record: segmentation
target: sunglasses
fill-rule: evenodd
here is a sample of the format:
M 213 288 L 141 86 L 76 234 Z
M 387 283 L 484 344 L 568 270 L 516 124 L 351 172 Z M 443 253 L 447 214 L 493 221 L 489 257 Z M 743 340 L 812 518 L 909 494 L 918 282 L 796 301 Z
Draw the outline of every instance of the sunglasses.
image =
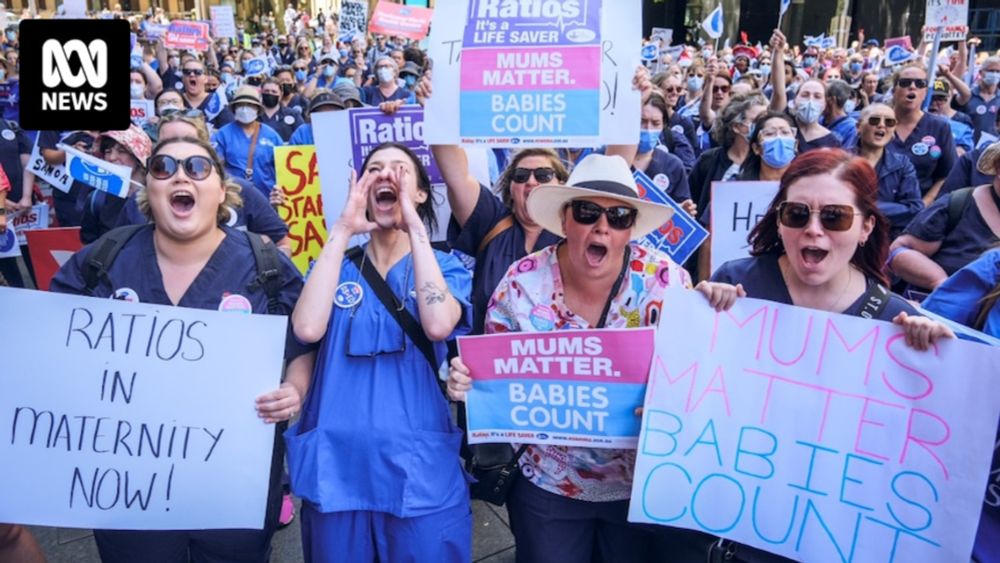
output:
M 720 85 L 716 86 L 713 86 L 712 89 L 713 93 L 728 93 L 730 90 L 730 86 L 726 85 Z
M 543 167 L 532 169 L 519 167 L 514 170 L 511 178 L 514 182 L 521 183 L 527 182 L 531 178 L 532 174 L 538 182 L 543 184 L 551 181 L 555 176 L 555 171 L 553 168 Z
M 606 215 L 609 226 L 616 230 L 625 230 L 631 228 L 635 223 L 639 210 L 628 206 L 618 206 L 607 208 L 586 200 L 574 200 L 570 204 L 574 221 L 583 225 L 591 225 L 597 223 L 601 215 Z
M 174 176 L 182 166 L 186 176 L 193 180 L 203 180 L 209 177 L 215 165 L 210 158 L 200 155 L 196 155 L 180 160 L 165 154 L 159 154 L 150 158 L 148 164 L 149 175 L 158 180 L 165 180 Z
M 806 227 L 814 213 L 818 213 L 822 227 L 828 231 L 840 232 L 849 230 L 853 224 L 855 215 L 862 215 L 849 205 L 824 205 L 818 210 L 812 210 L 809 204 L 785 201 L 778 206 L 778 220 L 784 227 L 799 229 Z
M 662 88 L 663 92 L 667 94 L 678 93 L 684 93 L 684 88 L 680 87 L 667 86 Z
M 914 86 L 919 89 L 925 89 L 928 85 L 928 81 L 925 79 L 901 78 L 897 80 L 896 85 L 903 88 L 908 88 Z
M 204 74 L 204 69 L 183 69 L 182 71 L 183 75 L 188 76 L 200 76 Z
M 871 126 L 876 127 L 884 122 L 885 126 L 889 128 L 896 127 L 897 121 L 895 118 L 878 116 L 869 116 L 867 123 Z
M 305 67 L 294 67 L 293 70 L 296 71 L 305 71 L 308 69 Z

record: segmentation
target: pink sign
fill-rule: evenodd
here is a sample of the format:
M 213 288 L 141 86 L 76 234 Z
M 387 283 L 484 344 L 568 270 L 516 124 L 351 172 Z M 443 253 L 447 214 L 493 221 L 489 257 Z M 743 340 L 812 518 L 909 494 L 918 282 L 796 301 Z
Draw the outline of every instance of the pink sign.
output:
M 433 9 L 411 6 L 407 6 L 390 2 L 380 1 L 373 12 L 369 25 L 369 32 L 376 34 L 404 37 L 416 40 L 420 40 L 427 36 L 433 12 Z
M 201 22 L 174 20 L 170 25 L 164 36 L 164 47 L 171 49 L 193 49 L 201 51 L 207 50 L 211 44 L 208 23 Z

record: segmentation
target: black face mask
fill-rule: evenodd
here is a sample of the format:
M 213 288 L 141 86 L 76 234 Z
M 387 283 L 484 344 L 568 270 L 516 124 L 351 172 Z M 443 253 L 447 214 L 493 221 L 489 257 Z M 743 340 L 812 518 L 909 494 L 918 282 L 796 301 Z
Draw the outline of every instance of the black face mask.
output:
M 282 83 L 281 87 L 283 95 L 288 95 L 293 94 L 296 90 L 296 84 Z
M 263 105 L 267 108 L 273 108 L 277 106 L 279 102 L 279 96 L 275 94 L 262 94 L 262 101 Z
M 218 88 L 211 88 L 207 87 L 206 86 L 205 91 L 210 94 L 214 93 L 217 89 Z

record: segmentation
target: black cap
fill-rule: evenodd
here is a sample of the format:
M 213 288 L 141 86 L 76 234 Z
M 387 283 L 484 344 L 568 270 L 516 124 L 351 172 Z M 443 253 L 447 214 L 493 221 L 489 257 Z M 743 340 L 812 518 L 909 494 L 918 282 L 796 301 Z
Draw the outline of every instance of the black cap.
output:
M 324 92 L 314 96 L 311 100 L 309 106 L 309 111 L 312 112 L 321 107 L 326 106 L 332 106 L 341 109 L 345 109 L 345 106 L 342 100 L 337 95 L 330 92 Z

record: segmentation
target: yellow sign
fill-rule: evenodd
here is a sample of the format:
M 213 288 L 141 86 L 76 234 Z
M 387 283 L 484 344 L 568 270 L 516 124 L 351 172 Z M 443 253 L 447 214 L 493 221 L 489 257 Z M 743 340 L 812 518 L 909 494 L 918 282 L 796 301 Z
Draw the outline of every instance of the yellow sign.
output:
M 278 183 L 286 197 L 285 204 L 278 208 L 279 215 L 289 226 L 289 237 L 292 243 L 292 261 L 304 275 L 319 255 L 327 238 L 327 230 L 325 225 L 321 193 L 314 145 L 276 146 L 275 151 L 276 174 Z

